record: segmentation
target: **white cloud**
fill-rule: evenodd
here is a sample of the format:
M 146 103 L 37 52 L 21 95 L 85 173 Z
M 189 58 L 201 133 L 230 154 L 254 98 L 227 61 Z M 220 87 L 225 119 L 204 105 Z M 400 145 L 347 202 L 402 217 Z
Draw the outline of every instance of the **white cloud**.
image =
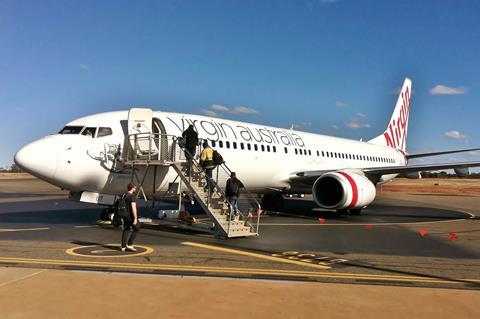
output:
M 367 116 L 366 114 L 362 113 L 357 113 L 357 116 L 364 118 Z
M 468 90 L 468 88 L 463 87 L 459 87 L 455 88 L 442 85 L 436 85 L 436 86 L 429 90 L 430 95 L 454 95 L 465 94 Z
M 340 101 L 336 101 L 335 105 L 339 108 L 347 106 L 348 105 L 344 102 Z
M 83 70 L 88 70 L 89 68 L 90 67 L 86 64 L 79 64 L 79 68 Z
M 255 109 L 242 106 L 238 105 L 236 106 L 232 109 L 226 106 L 218 104 L 213 104 L 207 109 L 202 109 L 201 111 L 202 113 L 210 116 L 214 116 L 218 117 L 220 112 L 221 113 L 227 113 L 232 114 L 239 115 L 243 114 L 250 115 L 258 114 L 259 112 Z
M 211 109 L 215 111 L 222 112 L 228 112 L 231 110 L 227 107 L 222 105 L 217 104 L 213 104 L 212 106 L 211 104 Z
M 230 113 L 235 114 L 246 114 L 251 115 L 260 113 L 258 111 L 252 108 L 248 108 L 243 106 L 238 105 L 237 107 L 236 105 L 232 112 Z
M 214 117 L 218 117 L 218 114 L 215 112 L 211 110 L 206 109 L 202 109 L 201 112 L 206 115 L 209 116 Z
M 346 125 L 348 128 L 353 129 L 370 128 L 372 127 L 372 125 L 367 123 L 360 123 L 358 118 L 352 118 Z
M 453 131 L 445 132 L 444 134 L 446 137 L 454 139 L 463 139 L 467 138 L 467 136 L 456 130 L 451 130 Z
M 302 122 L 300 123 L 296 123 L 292 124 L 292 129 L 299 130 L 305 130 L 311 127 L 312 126 L 312 122 Z
M 333 124 L 328 127 L 335 130 L 337 130 L 339 129 L 338 125 L 334 124 Z

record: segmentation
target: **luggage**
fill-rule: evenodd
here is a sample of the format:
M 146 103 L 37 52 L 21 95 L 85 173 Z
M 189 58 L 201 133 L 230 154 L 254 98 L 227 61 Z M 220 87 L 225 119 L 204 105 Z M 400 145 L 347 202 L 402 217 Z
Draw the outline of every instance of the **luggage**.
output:
M 223 158 L 219 152 L 215 150 L 213 150 L 213 160 L 214 164 L 218 166 L 219 165 L 221 165 L 226 162 L 224 160 Z
M 130 216 L 130 212 L 127 206 L 125 199 L 126 195 L 125 194 L 120 197 L 120 199 L 119 197 L 115 203 L 115 210 L 117 215 L 121 217 L 126 218 Z

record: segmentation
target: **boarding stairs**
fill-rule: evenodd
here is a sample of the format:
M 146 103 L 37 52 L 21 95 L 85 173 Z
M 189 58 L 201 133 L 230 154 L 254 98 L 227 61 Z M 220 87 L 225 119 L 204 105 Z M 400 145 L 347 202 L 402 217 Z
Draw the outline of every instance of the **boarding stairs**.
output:
M 140 192 L 146 200 L 147 198 L 143 189 L 143 183 L 150 167 L 167 166 L 173 168 L 187 190 L 205 212 L 214 225 L 214 233 L 216 237 L 228 238 L 254 236 L 258 235 L 260 216 L 260 205 L 253 195 L 244 189 L 240 197 L 237 214 L 234 220 L 230 220 L 230 210 L 229 203 L 219 182 L 225 182 L 230 172 L 229 168 L 224 164 L 216 167 L 213 178 L 208 179 L 211 187 L 207 187 L 207 178 L 204 170 L 196 158 L 191 157 L 191 167 L 185 155 L 187 151 L 177 137 L 163 134 L 150 134 L 138 133 L 129 135 L 125 142 L 123 162 L 124 168 L 129 169 L 132 175 L 132 181 L 137 182 Z M 137 174 L 138 170 L 143 172 L 143 176 Z M 142 166 L 142 170 L 137 169 Z M 181 198 L 181 188 L 179 192 Z

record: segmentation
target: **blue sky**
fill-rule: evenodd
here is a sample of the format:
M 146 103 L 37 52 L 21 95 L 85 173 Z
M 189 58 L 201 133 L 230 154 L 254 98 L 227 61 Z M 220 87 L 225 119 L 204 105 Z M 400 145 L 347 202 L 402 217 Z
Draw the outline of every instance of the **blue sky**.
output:
M 218 116 L 284 127 L 294 126 L 308 131 L 357 139 L 370 139 L 383 132 L 392 112 L 398 90 L 406 75 L 412 78 L 414 91 L 409 127 L 407 151 L 415 152 L 480 146 L 479 118 L 480 82 L 480 1 L 362 1 L 358 0 L 222 1 L 0 1 L 0 93 L 1 127 L 0 167 L 11 165 L 15 151 L 28 142 L 57 131 L 67 122 L 84 115 L 139 106 L 162 110 L 200 114 L 215 112 Z M 479 160 L 479 154 L 464 154 L 455 159 Z

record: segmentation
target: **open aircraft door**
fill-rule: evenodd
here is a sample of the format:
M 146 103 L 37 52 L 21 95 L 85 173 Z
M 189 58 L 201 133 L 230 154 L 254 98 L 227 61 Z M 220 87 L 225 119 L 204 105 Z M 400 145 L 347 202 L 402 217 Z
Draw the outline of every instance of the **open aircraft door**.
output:
M 155 141 L 152 129 L 152 125 L 153 111 L 147 108 L 130 108 L 128 115 L 128 130 L 130 146 L 135 152 L 137 156 L 142 156 L 147 155 L 149 156 L 158 154 L 158 148 Z

